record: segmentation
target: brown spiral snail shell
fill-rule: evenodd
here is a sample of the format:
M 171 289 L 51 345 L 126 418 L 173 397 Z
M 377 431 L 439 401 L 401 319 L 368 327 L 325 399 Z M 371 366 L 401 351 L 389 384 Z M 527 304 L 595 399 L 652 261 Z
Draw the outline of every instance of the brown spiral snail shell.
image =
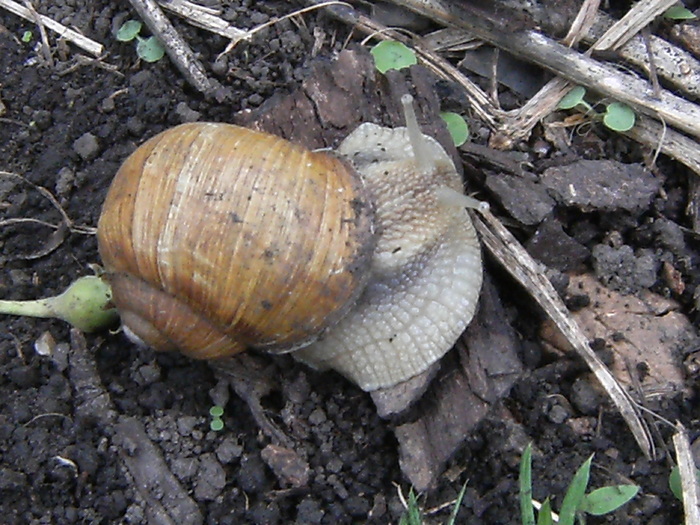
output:
M 191 123 L 171 128 L 144 143 L 123 164 L 112 183 L 98 225 L 99 249 L 125 331 L 157 349 L 178 349 L 191 357 L 207 359 L 233 355 L 247 348 L 289 352 L 313 367 L 335 369 L 367 391 L 393 385 L 419 374 L 448 351 L 473 317 L 482 279 L 480 247 L 467 210 L 477 202 L 463 195 L 462 182 L 451 159 L 437 141 L 420 133 L 408 95 L 403 100 L 407 122 L 406 128 L 389 128 L 363 123 L 340 144 L 336 153 L 314 152 L 275 136 L 227 124 Z

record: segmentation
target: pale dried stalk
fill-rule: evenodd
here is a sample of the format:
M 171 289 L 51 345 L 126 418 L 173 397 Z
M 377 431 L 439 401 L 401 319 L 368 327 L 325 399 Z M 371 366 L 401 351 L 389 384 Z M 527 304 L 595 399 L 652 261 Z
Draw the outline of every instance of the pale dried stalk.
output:
M 24 176 L 11 172 L 0 170 L 0 178 L 4 178 L 18 181 L 27 185 L 39 192 L 42 196 L 48 200 L 51 205 L 60 215 L 62 219 L 63 226 L 75 233 L 94 235 L 96 234 L 96 228 L 87 226 L 76 225 L 70 218 L 54 196 L 49 190 L 42 186 L 37 185 L 25 178 Z M 37 222 L 50 227 L 55 230 L 59 229 L 61 225 L 54 225 L 33 219 L 28 218 L 24 219 L 6 219 L 2 224 L 11 224 L 14 222 Z
M 650 145 L 655 151 L 660 152 L 680 162 L 698 174 L 700 174 L 700 157 L 698 153 L 700 146 L 697 142 L 674 130 L 669 129 L 662 124 L 655 120 L 647 117 L 639 116 L 633 129 L 622 133 L 640 143 Z
M 505 117 L 506 113 L 493 105 L 486 94 L 474 83 L 457 69 L 431 49 L 423 45 L 421 41 L 416 41 L 400 32 L 391 29 L 351 9 L 331 9 L 327 9 L 338 19 L 360 31 L 379 39 L 385 39 L 390 38 L 404 43 L 414 48 L 420 57 L 423 64 L 440 77 L 451 80 L 461 86 L 468 101 L 471 111 L 491 129 L 494 130 L 500 128 L 499 121 Z M 319 5 L 319 0 L 306 0 L 315 5 Z
M 154 0 L 130 0 L 131 4 L 152 32 L 164 47 L 170 59 L 190 84 L 203 94 L 211 93 L 213 86 L 206 74 L 205 70 L 188 45 L 175 29 Z
M 396 4 L 406 7 L 443 24 L 460 27 L 496 46 L 506 50 L 514 55 L 537 64 L 573 82 L 630 105 L 639 111 L 648 114 L 653 118 L 662 118 L 667 124 L 692 135 L 700 137 L 700 107 L 685 100 L 667 91 L 663 91 L 660 98 L 655 97 L 653 91 L 644 80 L 619 71 L 613 67 L 599 62 L 565 47 L 534 31 L 527 31 L 511 34 L 505 34 L 501 31 L 490 31 L 474 22 L 474 16 L 470 17 L 460 9 L 458 5 L 426 0 L 391 0 Z M 530 130 L 525 130 L 516 139 L 526 136 Z
M 28 11 L 31 17 L 31 21 L 35 23 L 39 29 L 41 42 L 41 51 L 44 56 L 45 62 L 51 67 L 53 67 L 53 59 L 50 45 L 49 44 L 46 28 L 41 18 L 34 8 L 30 0 L 25 0 L 24 3 L 25 7 Z
M 651 21 L 677 2 L 676 0 L 640 0 L 615 24 L 593 45 L 593 50 L 617 49 L 648 25 Z
M 653 456 L 653 444 L 643 419 L 639 415 L 633 400 L 617 381 L 610 371 L 591 348 L 586 337 L 573 319 L 551 283 L 546 277 L 532 258 L 516 239 L 491 212 L 481 212 L 479 217 L 475 217 L 474 223 L 483 243 L 505 269 L 519 282 L 524 286 L 551 319 L 577 352 L 582 357 L 606 391 L 627 423 L 642 451 L 648 458 Z
M 600 0 L 585 0 L 570 28 L 567 34 L 562 41 L 563 44 L 569 47 L 575 46 L 583 37 L 588 31 L 595 21 L 597 12 L 600 4 Z
M 237 39 L 244 38 L 248 32 L 233 26 L 219 16 L 216 10 L 209 8 L 183 0 L 158 0 L 159 5 L 166 10 L 170 11 L 183 18 L 193 25 L 230 39 Z
M 696 525 L 700 524 L 700 503 L 698 495 L 699 488 L 696 473 L 697 471 L 693 457 L 687 432 L 684 426 L 679 421 L 676 425 L 676 432 L 672 438 L 676 452 L 676 456 L 682 485 L 683 502 L 685 518 L 685 525 Z
M 688 94 L 692 97 L 700 97 L 700 62 L 693 55 L 661 38 L 652 34 L 649 38 L 650 45 L 655 59 L 657 75 L 662 79 L 678 93 Z M 648 70 L 648 55 L 644 40 L 640 35 L 636 35 L 616 50 L 621 60 L 643 70 Z M 595 23 L 584 37 L 584 42 L 591 44 L 595 43 L 613 24 L 614 20 L 604 13 L 599 13 Z
M 56 33 L 61 37 L 71 42 L 78 47 L 96 57 L 100 57 L 104 51 L 104 47 L 99 43 L 92 40 L 44 15 L 38 14 L 38 18 L 43 25 Z M 12 0 L 0 0 L 0 7 L 3 7 L 14 14 L 31 22 L 35 22 L 30 10 L 16 2 Z
M 233 39 L 226 48 L 219 56 L 227 55 L 241 40 L 249 39 L 255 34 L 273 25 L 293 17 L 301 15 L 320 8 L 334 6 L 343 6 L 351 9 L 350 5 L 340 1 L 334 0 L 327 0 L 308 7 L 299 9 L 280 17 L 275 17 L 268 21 L 246 31 L 243 36 Z

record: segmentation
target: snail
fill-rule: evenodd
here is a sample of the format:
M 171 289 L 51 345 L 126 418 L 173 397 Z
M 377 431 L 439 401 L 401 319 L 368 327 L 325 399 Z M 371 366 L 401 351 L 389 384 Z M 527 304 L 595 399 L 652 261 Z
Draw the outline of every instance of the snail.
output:
M 276 136 L 228 124 L 190 122 L 165 131 L 144 143 L 122 164 L 108 192 L 98 224 L 98 247 L 124 330 L 135 339 L 160 350 L 176 349 L 193 358 L 211 359 L 229 356 L 248 348 L 287 353 L 315 368 L 336 370 L 367 391 L 394 385 L 421 373 L 447 352 L 473 317 L 482 281 L 480 246 L 467 209 L 482 204 L 463 193 L 462 181 L 448 155 L 436 140 L 420 132 L 409 95 L 402 98 L 407 127 L 389 128 L 364 122 L 341 143 L 335 152 L 311 151 Z

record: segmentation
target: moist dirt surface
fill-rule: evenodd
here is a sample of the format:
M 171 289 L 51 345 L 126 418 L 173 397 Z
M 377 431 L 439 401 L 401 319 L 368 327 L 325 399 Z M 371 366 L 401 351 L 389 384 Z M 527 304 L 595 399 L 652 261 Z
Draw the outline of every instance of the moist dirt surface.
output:
M 231 523 L 398 523 L 410 485 L 402 472 L 395 429 L 402 421 L 381 419 L 370 396 L 332 372 L 315 372 L 286 356 L 255 355 L 244 367 L 263 378 L 250 387 L 240 378 L 233 382 L 206 363 L 137 347 L 118 333 L 79 334 L 60 321 L 0 317 L 0 524 Z M 79 58 L 79 51 L 48 34 L 53 56 L 50 64 L 40 49 L 38 28 L 0 9 L 0 169 L 16 176 L 0 175 L 0 297 L 22 299 L 57 294 L 100 261 L 93 233 L 108 186 L 123 160 L 144 140 L 169 127 L 191 120 L 233 121 L 235 115 L 250 115 L 272 97 L 293 93 L 317 62 L 331 62 L 344 47 L 360 41 L 349 28 L 318 12 L 279 22 L 218 59 L 228 41 L 171 18 L 221 89 L 207 98 L 188 86 L 167 58 L 151 64 L 138 60 L 133 43 L 121 43 L 113 36 L 124 21 L 137 17 L 127 2 L 81 1 L 35 1 L 36 10 L 104 44 L 107 53 L 101 61 Z M 695 334 L 698 242 L 686 213 L 693 175 L 661 156 L 652 172 L 645 168 L 646 152 L 630 141 L 600 128 L 573 137 L 565 151 L 541 134 L 517 148 L 538 180 L 500 172 L 477 155 L 467 155 L 470 187 L 500 215 L 507 216 L 519 238 L 543 264 L 573 311 L 603 305 L 614 293 L 618 309 L 630 308 L 626 296 L 647 304 L 650 319 L 675 314 L 673 327 L 649 342 L 669 349 L 670 376 L 636 354 L 626 361 L 612 350 L 616 341 L 629 340 L 622 327 L 595 338 L 594 349 L 627 372 L 631 390 L 651 373 L 659 390 L 645 398 L 646 407 L 670 422 L 682 421 L 688 428 L 698 462 L 698 340 Z M 427 510 L 426 523 L 444 523 L 463 484 L 468 484 L 456 523 L 518 524 L 518 465 L 525 444 L 533 442 L 534 498 L 542 502 L 549 495 L 558 509 L 573 472 L 594 453 L 590 487 L 630 483 L 641 486 L 639 495 L 621 510 L 588 523 L 667 524 L 683 522 L 682 506 L 667 487 L 672 453 L 659 445 L 656 460 L 645 459 L 621 417 L 600 392 L 585 365 L 543 333 L 544 317 L 530 300 L 488 256 L 485 265 L 502 304 L 503 317 L 518 336 L 518 354 L 524 370 L 502 400 L 494 399 L 488 415 L 469 432 L 419 502 Z M 223 17 L 238 27 L 254 27 L 303 4 L 269 1 L 226 2 Z M 650 417 L 658 442 L 670 443 L 671 426 Z M 223 430 L 211 430 L 211 406 L 223 406 Z M 474 142 L 485 143 L 486 131 L 473 121 Z M 585 289 L 571 276 L 596 273 Z M 447 95 L 455 89 L 435 80 L 435 89 Z M 610 170 L 615 180 L 602 181 L 597 170 Z M 581 191 L 567 193 L 577 183 Z

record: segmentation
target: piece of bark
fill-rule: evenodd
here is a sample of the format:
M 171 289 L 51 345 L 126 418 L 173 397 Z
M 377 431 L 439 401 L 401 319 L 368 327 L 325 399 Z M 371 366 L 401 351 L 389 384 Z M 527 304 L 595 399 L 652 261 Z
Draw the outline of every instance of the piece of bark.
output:
M 271 468 L 275 475 L 282 484 L 290 485 L 293 487 L 302 487 L 308 484 L 311 472 L 308 463 L 303 459 L 293 450 L 285 447 L 269 444 L 261 452 L 261 457 L 266 464 Z
M 440 106 L 434 87 L 434 78 L 422 66 L 412 66 L 408 73 L 401 71 L 388 71 L 385 76 L 378 73 L 368 52 L 362 49 L 354 50 L 346 49 L 332 62 L 318 60 L 311 67 L 311 71 L 298 90 L 288 95 L 274 96 L 255 111 L 244 111 L 234 116 L 234 123 L 277 135 L 311 149 L 334 148 L 361 123 L 370 122 L 386 126 L 396 127 L 405 125 L 400 99 L 410 88 L 419 122 L 423 133 L 434 137 L 454 159 L 459 171 L 461 164 L 458 155 L 444 123 L 439 116 Z
M 478 311 L 464 338 L 468 349 L 463 346 L 458 350 L 459 366 L 448 358 L 449 372 L 436 381 L 415 410 L 416 416 L 414 420 L 396 427 L 395 433 L 399 442 L 400 462 L 402 470 L 416 490 L 423 491 L 430 489 L 442 471 L 445 463 L 462 444 L 471 431 L 509 390 L 522 371 L 522 365 L 518 357 L 518 341 L 507 320 L 495 288 L 488 277 L 486 277 Z
M 548 168 L 541 176 L 541 183 L 560 205 L 576 207 L 585 212 L 598 211 L 625 211 L 636 215 L 647 209 L 652 199 L 660 189 L 662 181 L 641 164 L 627 164 L 612 160 L 588 160 L 582 159 L 567 165 Z
M 198 525 L 204 521 L 197 505 L 189 496 L 166 465 L 161 453 L 148 437 L 142 424 L 134 418 L 121 417 L 115 428 L 114 443 L 119 447 L 122 459 L 134 481 L 134 485 L 146 504 L 146 511 L 149 524 L 169 524 Z
M 561 222 L 553 217 L 547 217 L 528 241 L 526 247 L 529 253 L 536 259 L 551 268 L 561 271 L 572 271 L 580 269 L 590 256 L 590 250 L 569 235 L 563 230 Z
M 501 173 L 488 174 L 485 181 L 486 187 L 492 192 L 503 207 L 513 218 L 525 225 L 532 226 L 538 224 L 552 213 L 556 203 L 548 193 L 546 188 L 531 177 L 523 177 L 511 176 Z
M 411 405 L 425 393 L 433 380 L 440 369 L 440 361 L 438 361 L 422 373 L 399 384 L 391 387 L 384 388 L 371 392 L 371 395 L 379 416 L 386 419 L 402 414 L 411 407 Z

